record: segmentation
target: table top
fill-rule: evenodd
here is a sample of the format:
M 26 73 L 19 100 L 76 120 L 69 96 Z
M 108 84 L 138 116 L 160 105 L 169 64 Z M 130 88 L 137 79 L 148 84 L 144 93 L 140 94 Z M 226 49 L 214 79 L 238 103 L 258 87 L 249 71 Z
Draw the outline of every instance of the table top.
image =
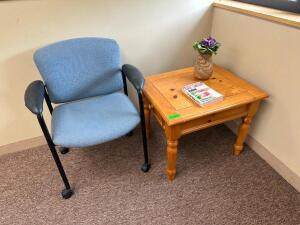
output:
M 213 74 L 211 78 L 203 81 L 207 85 L 223 95 L 225 100 L 202 107 L 201 107 L 183 93 L 182 90 L 183 86 L 200 81 L 199 79 L 195 78 L 193 74 L 194 70 L 192 67 L 155 75 L 147 76 L 145 80 L 144 94 L 153 106 L 159 113 L 168 125 L 172 125 L 192 120 L 201 117 L 250 103 L 268 97 L 268 94 L 219 66 L 215 65 Z

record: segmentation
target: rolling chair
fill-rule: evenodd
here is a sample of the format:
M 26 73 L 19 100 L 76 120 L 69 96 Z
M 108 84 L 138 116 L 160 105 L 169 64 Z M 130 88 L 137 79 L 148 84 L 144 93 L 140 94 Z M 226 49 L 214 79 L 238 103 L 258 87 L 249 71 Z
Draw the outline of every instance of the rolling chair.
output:
M 66 189 L 62 191 L 63 198 L 67 199 L 71 197 L 73 193 L 56 149 L 57 146 L 63 154 L 67 153 L 70 148 L 76 148 L 92 146 L 118 138 L 125 135 L 132 136 L 132 131 L 141 121 L 144 156 L 144 163 L 142 166 L 142 172 L 148 172 L 150 165 L 148 159 L 147 142 L 145 124 L 143 100 L 142 95 L 144 80 L 143 76 L 139 70 L 133 66 L 128 64 L 121 67 L 120 60 L 120 52 L 118 44 L 113 39 L 99 38 L 79 38 L 62 41 L 52 44 L 37 50 L 34 55 L 34 60 L 39 71 L 43 79 L 34 81 L 27 87 L 24 98 L 26 107 L 34 114 L 36 115 Z M 140 112 L 138 112 L 128 97 L 126 78 L 130 81 L 137 92 L 139 101 Z M 43 118 L 43 103 L 45 100 L 51 114 L 51 135 Z M 59 104 L 53 108 L 52 103 Z M 124 93 L 120 92 L 123 88 Z

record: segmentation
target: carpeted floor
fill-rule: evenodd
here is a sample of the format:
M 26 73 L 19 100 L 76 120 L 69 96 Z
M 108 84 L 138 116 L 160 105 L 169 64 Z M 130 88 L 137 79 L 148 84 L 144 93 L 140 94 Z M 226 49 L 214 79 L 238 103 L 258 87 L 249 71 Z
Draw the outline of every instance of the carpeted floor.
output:
M 28 225 L 37 224 L 154 224 L 162 225 L 173 224 L 186 224 L 221 225 L 225 224 L 248 225 L 300 225 L 300 194 L 282 178 L 268 165 L 247 147 L 240 157 L 234 157 L 231 152 L 235 137 L 225 126 L 219 126 L 195 133 L 182 138 L 179 145 L 178 173 L 174 183 L 167 182 L 165 174 L 165 141 L 161 129 L 154 123 L 154 134 L 149 143 L 151 153 L 152 169 L 146 175 L 139 170 L 142 162 L 142 152 L 140 132 L 139 127 L 130 138 L 124 137 L 114 141 L 91 148 L 78 150 L 74 149 L 68 154 L 61 157 L 71 183 L 76 193 L 70 200 L 63 200 L 60 195 L 62 183 L 46 146 L 17 153 L 7 155 L 0 157 L 0 224 L 24 224 Z

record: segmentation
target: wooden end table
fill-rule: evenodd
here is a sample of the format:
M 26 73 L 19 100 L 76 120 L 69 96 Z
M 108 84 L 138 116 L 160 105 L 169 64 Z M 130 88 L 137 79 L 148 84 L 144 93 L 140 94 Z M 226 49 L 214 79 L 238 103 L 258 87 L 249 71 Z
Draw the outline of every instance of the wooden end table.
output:
M 175 178 L 176 170 L 177 144 L 181 136 L 209 127 L 239 118 L 243 118 L 233 150 L 234 155 L 239 155 L 243 149 L 243 145 L 249 130 L 252 119 L 256 113 L 262 100 L 268 97 L 267 93 L 259 89 L 222 68 L 215 65 L 213 76 L 208 80 L 204 81 L 207 85 L 224 95 L 224 100 L 204 107 L 199 106 L 182 93 L 182 86 L 200 81 L 194 77 L 192 67 L 156 75 L 148 76 L 145 78 L 144 97 L 144 108 L 147 133 L 148 138 L 151 134 L 150 119 L 150 112 L 152 111 L 163 129 L 167 140 L 167 178 L 171 181 Z

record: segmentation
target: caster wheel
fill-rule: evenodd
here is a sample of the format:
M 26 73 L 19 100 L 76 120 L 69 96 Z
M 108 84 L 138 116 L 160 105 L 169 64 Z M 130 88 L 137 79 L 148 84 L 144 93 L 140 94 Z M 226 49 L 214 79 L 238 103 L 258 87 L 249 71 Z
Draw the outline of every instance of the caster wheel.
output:
M 133 136 L 133 131 L 131 131 L 125 135 L 127 136 L 128 137 L 129 137 Z
M 151 165 L 147 163 L 144 163 L 141 168 L 141 170 L 145 173 L 149 171 L 151 167 Z
M 59 150 L 61 154 L 67 154 L 69 152 L 69 148 L 61 147 L 60 146 Z
M 61 194 L 63 195 L 61 196 L 65 199 L 69 199 L 74 193 L 71 189 L 64 189 Z

